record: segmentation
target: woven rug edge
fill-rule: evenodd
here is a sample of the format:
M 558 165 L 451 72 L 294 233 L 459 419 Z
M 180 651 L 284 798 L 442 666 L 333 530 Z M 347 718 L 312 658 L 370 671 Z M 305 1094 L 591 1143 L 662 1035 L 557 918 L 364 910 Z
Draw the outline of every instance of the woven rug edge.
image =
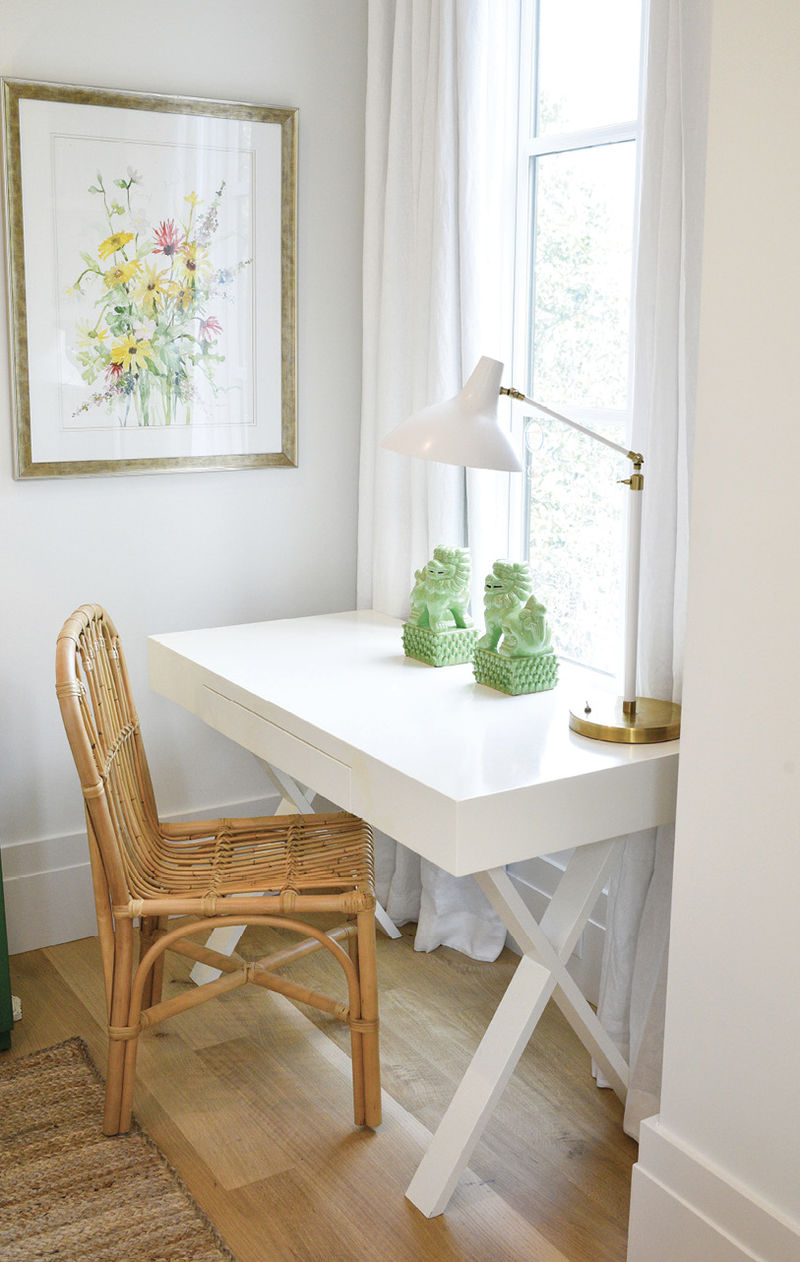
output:
M 163 1168 L 167 1170 L 182 1192 L 188 1199 L 224 1257 L 231 1262 L 239 1262 L 220 1235 L 214 1224 L 184 1182 L 180 1175 L 155 1142 L 134 1116 L 129 1133 L 138 1134 Z M 35 1057 L 73 1047 L 80 1051 L 87 1066 L 99 1084 L 105 1089 L 105 1081 L 93 1059 L 83 1038 L 79 1036 L 72 1036 L 59 1043 L 16 1057 L 5 1063 L 17 1065 Z M 0 1058 L 0 1074 L 4 1067 L 4 1062 Z

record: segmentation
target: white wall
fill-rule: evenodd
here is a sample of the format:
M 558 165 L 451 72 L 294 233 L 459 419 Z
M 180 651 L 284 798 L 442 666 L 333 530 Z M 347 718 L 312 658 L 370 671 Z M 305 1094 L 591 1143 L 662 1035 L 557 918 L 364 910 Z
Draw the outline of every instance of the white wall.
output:
M 660 1116 L 643 1128 L 640 1160 L 634 1175 L 629 1258 L 636 1262 L 733 1262 L 750 1257 L 779 1262 L 800 1259 L 800 993 L 795 942 L 800 905 L 800 711 L 798 548 L 800 544 L 798 364 L 800 360 L 800 167 L 796 155 L 800 113 L 800 6 L 793 0 L 755 6 L 748 0 L 715 0 L 713 22 L 702 310 L 690 590 L 663 1090 Z
M 0 354 L 0 530 L 5 613 L 0 658 L 0 764 L 3 779 L 0 824 L 12 950 L 73 936 L 50 912 L 53 879 L 32 902 L 31 873 L 66 866 L 65 889 L 85 888 L 81 800 L 56 705 L 53 683 L 54 642 L 61 624 L 76 605 L 90 599 L 107 605 L 124 637 L 161 810 L 167 813 L 243 801 L 263 794 L 263 779 L 249 756 L 147 691 L 144 638 L 150 632 L 350 608 L 355 604 L 355 531 L 360 393 L 361 277 L 366 0 L 230 0 L 142 0 L 128 13 L 89 0 L 4 0 L 0 14 L 0 74 L 11 77 L 299 107 L 298 373 L 299 468 L 14 482 L 7 355 Z M 5 313 L 1 314 L 0 344 L 7 344 Z

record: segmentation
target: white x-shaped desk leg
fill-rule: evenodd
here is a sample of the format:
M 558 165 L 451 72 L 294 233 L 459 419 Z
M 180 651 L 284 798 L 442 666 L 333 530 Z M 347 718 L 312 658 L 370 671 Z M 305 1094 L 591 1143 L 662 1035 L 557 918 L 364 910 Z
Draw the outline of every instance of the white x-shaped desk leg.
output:
M 551 995 L 605 1074 L 612 1087 L 623 1101 L 627 1090 L 628 1066 L 565 967 L 601 890 L 617 853 L 615 840 L 583 846 L 575 851 L 541 922 L 537 923 L 503 867 L 476 874 L 477 881 L 524 953 L 508 987 L 405 1195 L 429 1218 L 442 1213 Z
M 315 814 L 311 798 L 292 778 L 261 758 L 257 758 L 281 796 L 275 814 Z M 231 926 L 213 930 L 205 944 L 211 949 L 230 956 L 244 932 L 245 926 Z M 197 986 L 216 979 L 221 975 L 218 970 L 201 963 L 195 963 L 190 974 L 191 979 Z M 378 903 L 375 910 L 376 919 L 389 937 L 398 938 L 402 935 L 391 920 L 382 906 Z

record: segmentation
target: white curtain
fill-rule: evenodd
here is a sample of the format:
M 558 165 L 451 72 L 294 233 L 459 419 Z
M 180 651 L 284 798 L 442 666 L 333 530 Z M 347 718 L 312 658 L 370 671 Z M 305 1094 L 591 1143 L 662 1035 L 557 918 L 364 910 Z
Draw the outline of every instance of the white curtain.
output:
M 642 159 L 641 221 L 637 271 L 635 325 L 634 448 L 646 454 L 640 640 L 640 694 L 680 700 L 685 609 L 702 233 L 709 7 L 707 0 L 650 0 L 647 76 Z M 625 1115 L 625 1130 L 637 1139 L 641 1121 L 659 1109 L 674 829 L 656 829 L 628 840 L 609 889 L 609 911 L 599 1008 L 600 1018 L 631 1063 L 631 1081 Z
M 481 620 L 480 590 L 493 560 L 507 553 L 507 476 L 415 461 L 381 449 L 380 440 L 415 409 L 456 393 L 481 355 L 509 359 L 515 158 L 508 128 L 513 127 L 514 67 L 518 45 L 514 0 L 370 0 L 367 72 L 364 285 L 363 401 L 359 516 L 358 605 L 405 617 L 415 574 L 439 543 L 471 546 L 473 557 L 473 613 Z M 379 836 L 376 856 L 379 897 L 396 923 L 418 920 L 416 948 L 428 951 L 444 942 L 480 959 L 495 959 L 505 940 L 504 928 L 471 878 L 454 879 Z

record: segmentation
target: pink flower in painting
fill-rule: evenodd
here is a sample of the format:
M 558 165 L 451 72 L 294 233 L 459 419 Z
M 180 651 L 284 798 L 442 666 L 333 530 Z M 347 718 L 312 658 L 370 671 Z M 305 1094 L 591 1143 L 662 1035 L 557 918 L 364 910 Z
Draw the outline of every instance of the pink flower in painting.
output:
M 183 238 L 179 230 L 176 226 L 174 220 L 170 219 L 161 223 L 154 233 L 156 244 L 152 253 L 161 253 L 168 257 L 174 257 L 183 244 Z
M 200 321 L 199 335 L 202 341 L 209 342 L 214 340 L 222 333 L 222 327 L 216 318 L 212 316 Z
M 106 378 L 110 385 L 114 385 L 119 381 L 122 374 L 122 365 L 118 362 L 113 362 L 108 364 L 105 370 Z

